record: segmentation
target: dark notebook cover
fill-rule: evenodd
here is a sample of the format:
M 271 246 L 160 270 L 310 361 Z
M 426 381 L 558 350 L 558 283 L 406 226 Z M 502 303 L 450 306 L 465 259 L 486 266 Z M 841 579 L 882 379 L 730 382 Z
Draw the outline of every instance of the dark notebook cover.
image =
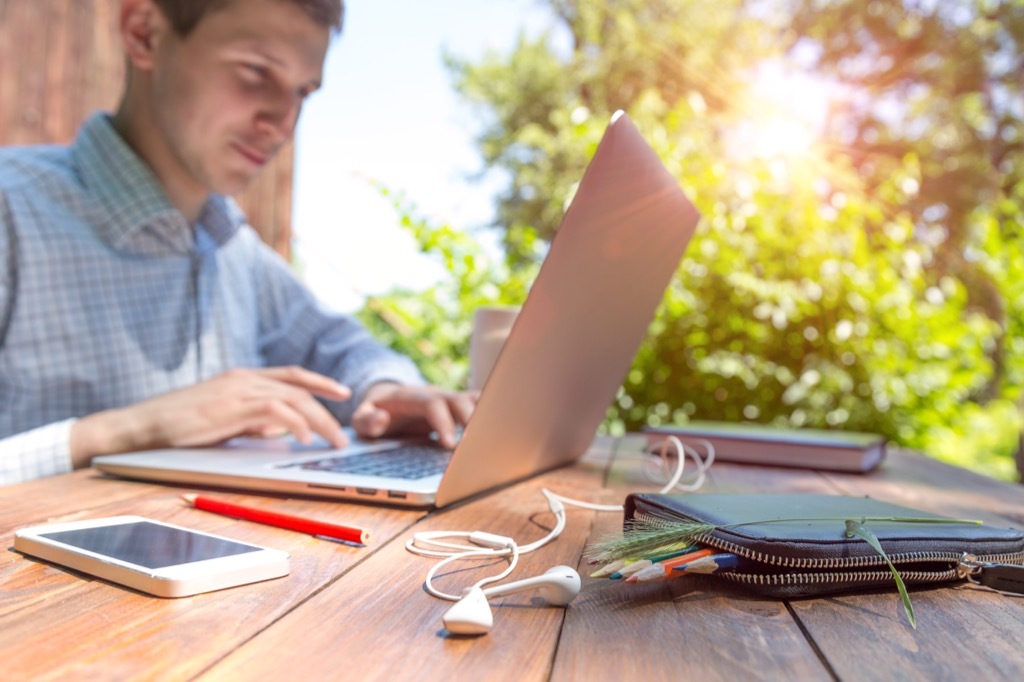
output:
M 716 458 L 722 461 L 862 473 L 870 471 L 879 465 L 886 454 L 886 440 L 880 435 L 854 432 L 780 428 L 762 425 L 706 421 L 695 421 L 684 425 L 645 427 L 644 431 L 652 444 L 659 443 L 666 435 L 674 435 L 691 445 L 698 439 L 708 440 L 714 446 Z

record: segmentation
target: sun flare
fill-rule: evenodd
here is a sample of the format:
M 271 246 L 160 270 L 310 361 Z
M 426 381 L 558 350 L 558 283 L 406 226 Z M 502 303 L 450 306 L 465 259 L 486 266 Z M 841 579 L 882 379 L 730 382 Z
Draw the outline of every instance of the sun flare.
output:
M 808 73 L 794 70 L 777 61 L 763 63 L 754 73 L 752 84 L 739 103 L 740 120 L 733 133 L 732 146 L 737 156 L 744 158 L 757 158 L 766 160 L 799 158 L 812 154 L 815 147 L 821 139 L 835 94 L 829 83 Z

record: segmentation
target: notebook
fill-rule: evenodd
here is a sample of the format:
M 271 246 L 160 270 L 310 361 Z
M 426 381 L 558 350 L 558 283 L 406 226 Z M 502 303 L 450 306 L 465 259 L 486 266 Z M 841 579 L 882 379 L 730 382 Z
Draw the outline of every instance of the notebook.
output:
M 645 427 L 651 445 L 659 446 L 666 436 L 676 436 L 693 445 L 699 445 L 701 441 L 709 441 L 715 449 L 715 460 L 771 466 L 782 466 L 823 470 L 866 473 L 876 469 L 886 456 L 886 439 L 879 434 L 811 429 L 792 429 L 754 424 L 707 421 L 692 421 L 685 425 L 653 426 Z
M 159 450 L 94 458 L 93 465 L 105 473 L 130 478 L 380 502 L 410 506 L 444 506 L 577 460 L 588 448 L 629 367 L 699 220 L 697 211 L 625 113 L 615 114 L 594 154 L 526 300 L 482 390 L 475 411 L 451 454 L 428 442 L 390 441 L 355 441 L 341 450 L 302 446 L 287 440 L 267 442 L 236 440 L 215 448 Z M 409 462 L 408 457 L 425 459 L 419 466 Z M 366 473 L 364 466 L 384 468 Z

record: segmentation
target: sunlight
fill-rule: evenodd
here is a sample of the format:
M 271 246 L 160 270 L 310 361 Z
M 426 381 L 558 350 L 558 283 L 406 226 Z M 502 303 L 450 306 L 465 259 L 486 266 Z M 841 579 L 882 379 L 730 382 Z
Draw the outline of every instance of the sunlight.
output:
M 752 86 L 738 105 L 741 120 L 735 130 L 730 145 L 738 158 L 756 158 L 766 160 L 784 159 L 789 160 L 812 155 L 825 127 L 834 93 L 831 84 L 808 73 L 796 71 L 777 61 L 765 62 L 754 74 Z

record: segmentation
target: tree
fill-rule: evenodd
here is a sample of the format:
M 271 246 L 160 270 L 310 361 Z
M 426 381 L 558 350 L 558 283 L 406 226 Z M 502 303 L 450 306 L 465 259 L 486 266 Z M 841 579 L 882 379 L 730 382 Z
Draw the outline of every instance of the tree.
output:
M 523 278 L 504 288 L 505 276 L 539 262 L 612 111 L 626 109 L 705 217 L 607 419 L 612 431 L 701 417 L 881 432 L 896 441 L 1009 477 L 1024 376 L 1021 208 L 1019 168 L 1020 112 L 1007 104 L 992 83 L 1010 91 L 1008 64 L 1020 65 L 1018 1 L 963 1 L 970 22 L 940 3 L 827 0 L 550 0 L 556 28 L 537 39 L 522 37 L 510 55 L 490 53 L 476 64 L 448 56 L 456 87 L 478 110 L 484 123 L 479 142 L 485 162 L 510 178 L 495 211 L 506 249 L 505 270 L 486 275 L 508 303 L 522 300 Z M 839 95 L 813 138 L 792 136 L 792 109 L 758 91 L 799 76 L 812 84 L 790 98 L 826 88 Z M 424 249 L 456 263 L 432 234 L 439 229 L 412 219 Z M 394 299 L 374 302 L 380 309 L 411 304 Z M 466 290 L 456 282 L 467 273 L 455 272 L 449 290 Z
M 1020 254 L 1020 183 L 1024 179 L 1021 153 L 1024 149 L 1024 6 L 1020 1 L 958 0 L 938 3 L 903 0 L 875 0 L 867 5 L 849 0 L 798 0 L 794 5 L 791 39 L 813 57 L 808 66 L 839 79 L 850 88 L 847 106 L 836 113 L 834 136 L 846 136 L 844 148 L 857 172 L 868 180 L 868 192 L 910 153 L 920 160 L 920 188 L 906 199 L 905 208 L 914 215 L 917 238 L 933 245 L 933 257 L 925 266 L 933 283 L 952 276 L 966 287 L 970 309 L 981 312 L 1000 326 L 990 353 L 994 369 L 990 379 L 976 397 L 983 402 L 1019 390 L 1021 382 L 1011 365 L 1020 363 L 1020 349 L 1006 347 L 1024 311 L 1020 297 L 1010 294 L 1019 279 L 1007 279 L 1007 249 Z M 1001 237 L 993 242 L 983 235 L 994 218 Z

